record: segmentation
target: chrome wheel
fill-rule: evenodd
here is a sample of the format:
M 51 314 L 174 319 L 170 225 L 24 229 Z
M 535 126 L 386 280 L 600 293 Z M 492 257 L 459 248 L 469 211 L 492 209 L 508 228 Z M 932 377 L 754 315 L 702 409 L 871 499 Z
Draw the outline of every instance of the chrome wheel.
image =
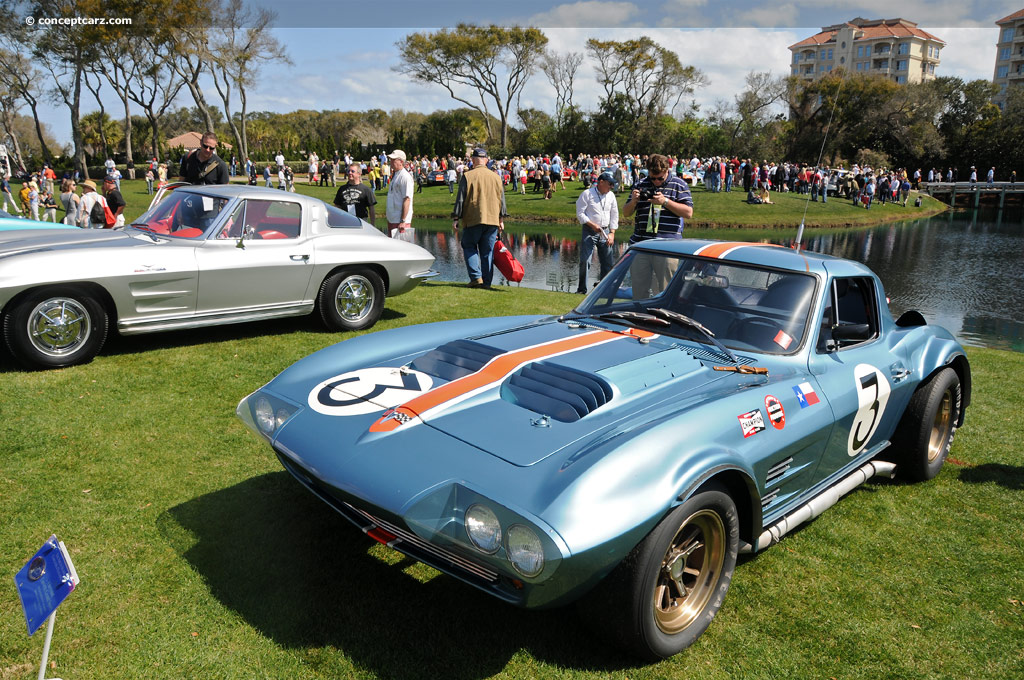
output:
M 717 513 L 705 509 L 693 514 L 681 525 L 664 556 L 653 594 L 655 621 L 661 631 L 670 635 L 680 632 L 692 623 L 701 613 L 716 590 L 725 563 L 727 539 L 724 523 Z
M 350 275 L 338 286 L 335 298 L 335 305 L 338 313 L 346 322 L 357 323 L 363 320 L 373 308 L 375 299 L 374 289 L 370 281 L 362 275 Z
M 934 461 L 943 454 L 948 443 L 953 425 L 953 395 L 951 389 L 947 389 L 943 394 L 934 417 L 929 438 L 927 455 L 929 463 Z
M 92 332 L 92 325 L 90 316 L 84 305 L 74 298 L 56 297 L 44 300 L 35 306 L 27 318 L 27 336 L 32 346 L 40 353 L 50 357 L 63 357 L 74 353 L 87 343 Z

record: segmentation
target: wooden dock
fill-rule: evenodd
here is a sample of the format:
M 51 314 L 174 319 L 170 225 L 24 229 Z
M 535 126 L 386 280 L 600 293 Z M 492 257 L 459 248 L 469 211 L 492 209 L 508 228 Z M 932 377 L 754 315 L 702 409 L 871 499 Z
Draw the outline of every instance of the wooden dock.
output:
M 966 197 L 967 202 L 975 207 L 979 206 L 984 195 L 987 204 L 991 198 L 993 203 L 998 197 L 998 208 L 1003 209 L 1007 196 L 1010 196 L 1011 201 L 1024 202 L 1024 183 L 994 182 L 991 186 L 986 182 L 921 182 L 919 190 L 937 198 L 947 196 L 949 205 L 955 205 L 958 197 Z

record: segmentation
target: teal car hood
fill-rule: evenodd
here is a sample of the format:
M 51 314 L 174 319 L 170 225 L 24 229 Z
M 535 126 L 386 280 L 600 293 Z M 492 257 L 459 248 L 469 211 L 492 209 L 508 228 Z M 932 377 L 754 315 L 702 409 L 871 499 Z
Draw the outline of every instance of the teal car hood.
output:
M 576 449 L 587 446 L 585 440 L 600 441 L 605 434 L 629 429 L 628 421 L 670 399 L 681 406 L 692 392 L 708 397 L 708 385 L 726 375 L 714 371 L 695 355 L 704 350 L 669 338 L 613 325 L 590 326 L 552 321 L 445 343 L 406 361 L 383 362 L 376 367 L 339 374 L 312 386 L 305 398 L 311 409 L 327 416 L 340 416 L 331 428 L 353 443 L 415 448 L 420 429 L 426 426 L 517 466 L 530 466 L 571 445 Z

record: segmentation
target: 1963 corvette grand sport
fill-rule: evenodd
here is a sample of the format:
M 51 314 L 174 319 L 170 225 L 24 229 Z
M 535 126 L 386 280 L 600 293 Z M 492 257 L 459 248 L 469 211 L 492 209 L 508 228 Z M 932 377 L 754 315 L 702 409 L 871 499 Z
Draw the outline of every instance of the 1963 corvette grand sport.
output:
M 640 656 L 653 659 L 675 654 L 693 642 L 710 624 L 729 586 L 738 552 L 762 550 L 872 476 L 898 474 L 915 481 L 938 474 L 970 399 L 971 372 L 963 350 L 948 332 L 911 311 L 893 320 L 879 278 L 859 263 L 772 246 L 706 241 L 652 241 L 634 246 L 577 308 L 561 317 L 519 317 L 456 321 L 392 330 L 345 341 L 302 360 L 241 401 L 237 415 L 272 446 L 282 464 L 297 480 L 372 537 L 516 606 L 545 607 L 579 599 L 590 621 Z
M 22 363 L 34 367 L 61 367 L 89 361 L 100 351 L 111 325 L 124 335 L 302 315 L 318 310 L 328 329 L 353 330 L 371 327 L 380 316 L 385 296 L 403 294 L 437 272 L 430 271 L 434 256 L 417 245 L 388 238 L 371 225 L 318 199 L 269 189 L 237 186 L 199 186 L 176 189 L 124 230 L 61 229 L 50 231 L 11 231 L 0 234 L 0 312 L 7 346 Z

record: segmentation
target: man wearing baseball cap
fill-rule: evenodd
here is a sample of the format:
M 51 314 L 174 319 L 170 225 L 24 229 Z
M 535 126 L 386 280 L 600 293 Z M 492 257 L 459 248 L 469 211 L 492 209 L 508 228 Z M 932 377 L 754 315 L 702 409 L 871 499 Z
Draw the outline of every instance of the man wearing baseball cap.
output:
M 487 168 L 488 154 L 484 148 L 476 148 L 471 154 L 472 168 L 464 173 L 459 181 L 459 188 L 452 214 L 454 234 L 459 235 L 460 219 L 463 227 L 460 241 L 470 280 L 469 286 L 489 288 L 493 279 L 493 252 L 498 234 L 504 227 L 503 222 L 507 212 L 502 181 L 496 173 Z
M 109 174 L 104 178 L 103 191 L 108 206 L 115 217 L 114 227 L 124 226 L 125 220 L 123 213 L 127 203 L 116 186 L 117 178 L 114 174 Z
M 386 207 L 386 219 L 388 223 L 388 234 L 393 238 L 401 238 L 410 229 L 413 211 L 413 194 L 415 186 L 411 173 L 405 169 L 406 155 L 403 150 L 394 150 L 388 157 L 393 176 L 389 185 Z
M 576 293 L 585 294 L 587 290 L 587 275 L 593 251 L 597 249 L 600 268 L 600 278 L 605 277 L 612 267 L 612 254 L 611 247 L 614 242 L 614 235 L 618 225 L 618 206 L 613 190 L 616 184 L 613 174 L 607 171 L 600 175 L 596 184 L 585 190 L 579 197 L 576 203 L 577 217 L 582 226 L 580 248 L 579 281 Z

